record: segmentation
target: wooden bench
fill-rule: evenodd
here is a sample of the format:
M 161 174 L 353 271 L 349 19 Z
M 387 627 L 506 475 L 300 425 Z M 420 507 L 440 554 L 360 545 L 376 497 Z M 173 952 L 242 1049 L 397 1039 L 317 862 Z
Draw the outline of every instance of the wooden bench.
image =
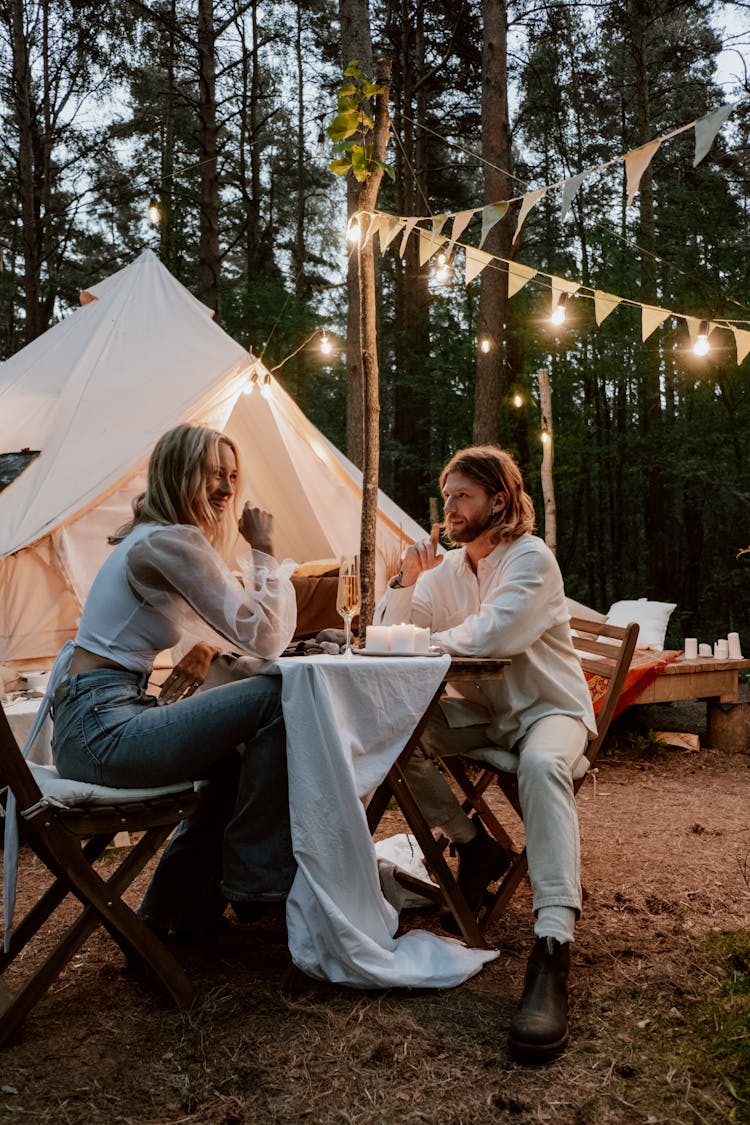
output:
M 690 659 L 679 657 L 664 668 L 658 675 L 632 702 L 636 705 L 692 700 L 707 701 L 707 720 L 706 735 L 709 745 L 732 752 L 750 751 L 750 703 L 739 701 L 739 673 L 750 669 L 750 659 L 731 659 L 721 660 L 710 657 Z

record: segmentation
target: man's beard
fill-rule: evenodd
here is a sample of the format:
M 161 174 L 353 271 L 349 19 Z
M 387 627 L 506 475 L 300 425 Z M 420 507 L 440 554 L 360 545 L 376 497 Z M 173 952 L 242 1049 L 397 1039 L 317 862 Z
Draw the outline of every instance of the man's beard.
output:
M 452 531 L 449 525 L 446 530 L 451 541 L 455 543 L 470 543 L 494 526 L 497 513 L 490 508 L 486 517 L 478 517 L 470 521 L 465 522 L 461 527 Z

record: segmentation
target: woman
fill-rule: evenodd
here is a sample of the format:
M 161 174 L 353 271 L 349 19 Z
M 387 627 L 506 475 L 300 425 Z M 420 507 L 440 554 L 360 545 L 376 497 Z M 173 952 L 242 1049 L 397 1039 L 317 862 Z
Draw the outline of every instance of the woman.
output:
M 238 472 L 237 449 L 226 436 L 205 427 L 182 424 L 162 436 L 149 459 L 146 491 L 134 503 L 134 518 L 113 540 L 117 545 L 100 570 L 86 599 L 67 674 L 54 696 L 53 752 L 57 770 L 67 778 L 117 787 L 154 787 L 189 779 L 208 782 L 208 793 L 198 813 L 184 821 L 165 851 L 139 912 L 152 926 L 163 931 L 194 932 L 217 926 L 228 899 L 243 921 L 261 912 L 261 903 L 284 900 L 294 874 L 289 828 L 284 730 L 278 677 L 262 675 L 240 680 L 194 695 L 218 650 L 206 642 L 218 632 L 234 647 L 262 659 L 274 659 L 288 645 L 295 627 L 296 605 L 287 562 L 279 567 L 273 557 L 272 515 L 246 503 L 238 523 L 234 503 Z M 156 653 L 190 641 L 199 641 L 166 679 L 159 699 L 146 692 Z M 235 577 L 226 562 L 237 528 L 242 539 L 241 580 Z

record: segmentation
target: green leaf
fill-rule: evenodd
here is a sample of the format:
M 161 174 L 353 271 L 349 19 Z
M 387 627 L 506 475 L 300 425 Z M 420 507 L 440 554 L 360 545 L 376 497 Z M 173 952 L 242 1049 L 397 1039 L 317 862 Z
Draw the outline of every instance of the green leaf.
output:
M 358 88 L 356 83 L 350 82 L 344 84 L 339 88 L 338 93 L 339 98 L 346 97 L 352 97 L 358 95 Z
M 350 151 L 356 142 L 352 140 L 343 140 L 334 142 L 331 146 L 331 151 L 336 154 L 348 151 Z
M 327 129 L 328 135 L 335 141 L 344 139 L 350 136 L 356 131 L 359 121 L 359 115 L 356 110 L 349 110 L 337 114 Z
M 395 182 L 396 177 L 395 168 L 391 165 L 377 159 L 373 162 L 390 178 L 392 182 Z
M 343 72 L 345 77 L 352 77 L 361 79 L 364 77 L 360 68 L 358 60 L 351 60 Z
M 343 159 L 338 159 L 329 163 L 328 167 L 330 171 L 337 175 L 344 176 L 347 174 L 352 167 L 351 161 Z
M 376 84 L 364 79 L 362 87 L 362 93 L 363 97 L 368 98 L 383 93 L 385 88 L 382 84 Z
M 355 146 L 352 151 L 352 169 L 356 179 L 360 182 L 364 182 L 367 178 L 369 173 L 369 164 L 365 150 L 362 146 Z
M 374 120 L 369 114 L 362 110 L 359 114 L 359 121 L 365 129 L 374 130 Z

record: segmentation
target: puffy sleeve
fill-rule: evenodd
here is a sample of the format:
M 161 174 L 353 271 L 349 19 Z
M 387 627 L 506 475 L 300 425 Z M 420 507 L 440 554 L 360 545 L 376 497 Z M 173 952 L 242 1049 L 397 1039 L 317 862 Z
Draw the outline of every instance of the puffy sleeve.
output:
M 131 589 L 138 600 L 156 609 L 186 632 L 199 635 L 201 621 L 244 653 L 266 659 L 277 657 L 291 641 L 296 623 L 296 597 L 289 577 L 296 564 L 290 559 L 281 564 L 261 552 L 248 550 L 241 560 L 242 578 L 237 578 L 198 528 L 186 524 L 156 528 L 132 546 L 127 556 L 126 573 Z

